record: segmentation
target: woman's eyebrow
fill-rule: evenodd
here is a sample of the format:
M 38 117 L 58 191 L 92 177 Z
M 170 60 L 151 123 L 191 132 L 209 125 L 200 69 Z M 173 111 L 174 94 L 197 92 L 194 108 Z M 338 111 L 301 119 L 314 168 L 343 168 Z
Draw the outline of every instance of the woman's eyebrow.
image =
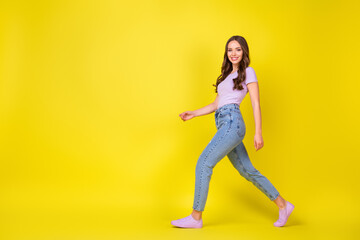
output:
M 236 49 L 241 49 L 241 47 L 237 47 Z M 230 49 L 232 48 L 227 48 Z

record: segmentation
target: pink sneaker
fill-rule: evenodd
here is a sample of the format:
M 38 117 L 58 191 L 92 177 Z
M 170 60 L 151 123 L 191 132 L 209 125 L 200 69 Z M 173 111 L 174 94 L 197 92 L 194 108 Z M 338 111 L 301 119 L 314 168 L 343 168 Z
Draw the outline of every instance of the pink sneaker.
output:
M 203 224 L 202 218 L 201 220 L 196 220 L 192 217 L 191 213 L 190 215 L 184 218 L 179 219 L 171 221 L 171 224 L 178 227 L 185 228 L 202 228 Z
M 281 227 L 285 225 L 288 219 L 294 208 L 294 205 L 287 201 L 286 200 L 286 205 L 284 209 L 279 209 L 279 218 L 274 224 L 275 227 Z

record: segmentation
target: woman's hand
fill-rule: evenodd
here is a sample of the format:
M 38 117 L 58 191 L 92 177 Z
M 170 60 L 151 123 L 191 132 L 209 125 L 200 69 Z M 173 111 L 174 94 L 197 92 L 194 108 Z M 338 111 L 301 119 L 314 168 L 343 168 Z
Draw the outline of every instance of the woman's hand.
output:
M 195 114 L 193 111 L 186 111 L 184 112 L 179 115 L 183 121 L 189 120 L 197 116 Z
M 261 134 L 255 134 L 254 140 L 254 144 L 256 151 L 262 148 L 264 144 L 263 139 Z

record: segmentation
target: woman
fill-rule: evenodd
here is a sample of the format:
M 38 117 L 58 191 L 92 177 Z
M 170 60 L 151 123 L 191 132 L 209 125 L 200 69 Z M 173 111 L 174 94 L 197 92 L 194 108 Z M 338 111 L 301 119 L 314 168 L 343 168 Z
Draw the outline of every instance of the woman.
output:
M 256 151 L 262 148 L 263 144 L 261 124 L 261 116 L 259 100 L 259 90 L 256 75 L 254 69 L 249 66 L 250 62 L 248 45 L 245 39 L 240 36 L 233 36 L 226 42 L 224 58 L 221 70 L 221 74 L 214 85 L 217 95 L 215 101 L 205 107 L 192 111 L 185 111 L 179 115 L 183 121 L 189 120 L 195 117 L 205 115 L 215 111 L 215 119 L 217 131 L 215 135 L 199 157 L 196 168 L 195 192 L 192 213 L 187 217 L 171 221 L 172 225 L 185 228 L 201 228 L 203 225 L 202 216 L 207 198 L 210 181 L 213 169 L 218 162 L 227 155 L 232 164 L 245 179 L 251 182 L 279 207 L 279 217 L 274 226 L 279 227 L 284 226 L 289 216 L 294 209 L 294 205 L 282 198 L 279 193 L 269 180 L 260 173 L 251 163 L 245 147 L 242 141 L 245 135 L 245 127 L 243 118 L 239 108 L 241 102 L 249 91 L 251 100 L 256 128 L 254 140 L 254 144 Z

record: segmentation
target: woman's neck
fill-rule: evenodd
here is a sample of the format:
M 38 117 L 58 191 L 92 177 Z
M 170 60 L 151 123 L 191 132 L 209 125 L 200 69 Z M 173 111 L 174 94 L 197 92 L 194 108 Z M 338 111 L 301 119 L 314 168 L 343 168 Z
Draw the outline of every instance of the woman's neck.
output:
M 234 65 L 233 63 L 232 67 L 233 71 L 232 72 L 238 71 L 239 67 L 239 64 Z

